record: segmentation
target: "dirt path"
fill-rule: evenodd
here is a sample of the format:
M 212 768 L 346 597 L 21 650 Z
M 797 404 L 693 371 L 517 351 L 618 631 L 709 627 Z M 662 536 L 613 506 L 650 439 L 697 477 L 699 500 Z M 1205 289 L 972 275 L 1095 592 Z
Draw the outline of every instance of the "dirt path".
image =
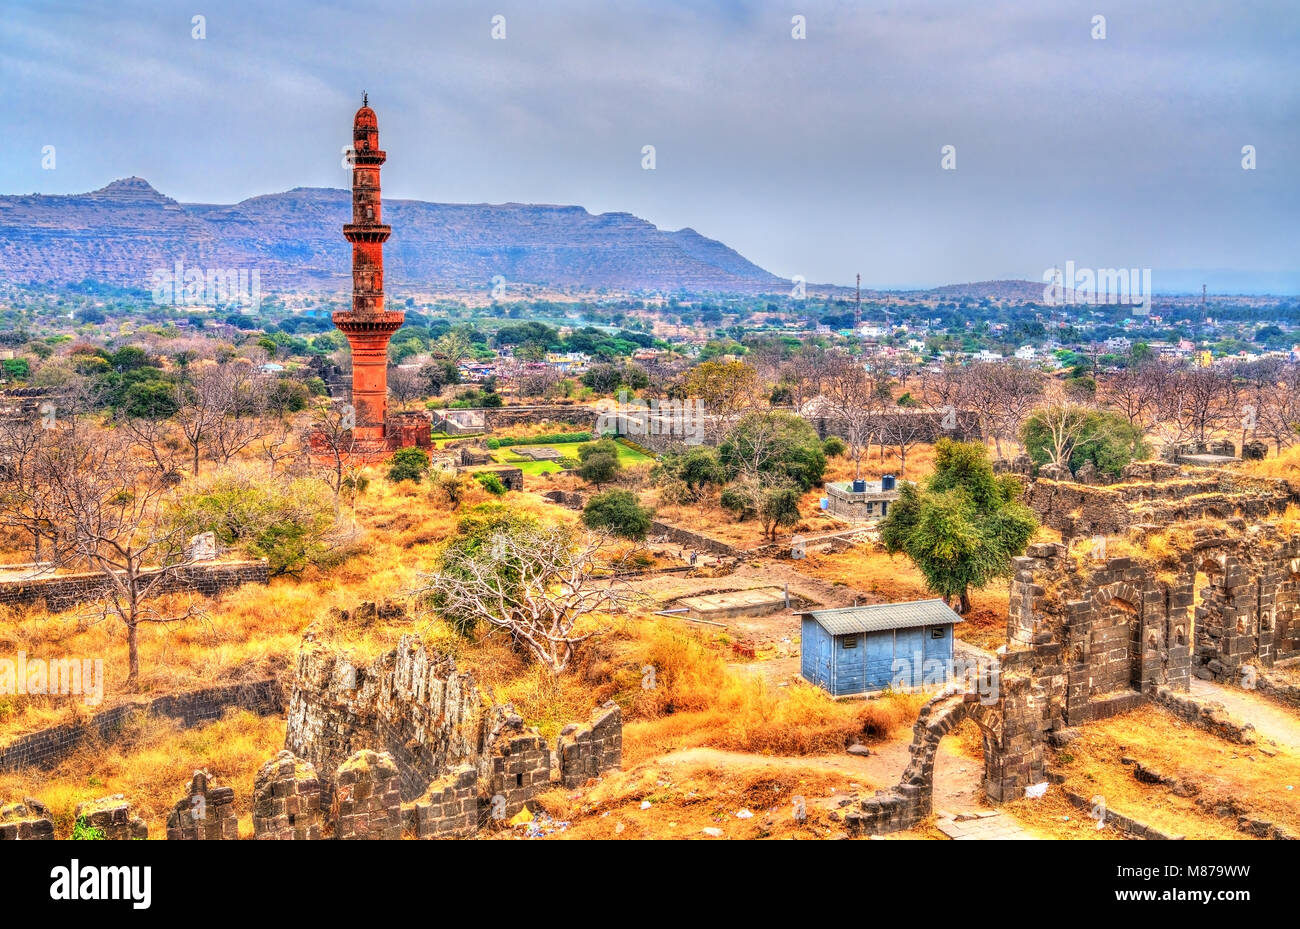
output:
M 1251 723 L 1259 735 L 1296 754 L 1300 754 L 1300 716 L 1274 703 L 1261 695 L 1199 679 L 1194 677 L 1191 681 L 1191 694 L 1199 698 L 1223 703 L 1229 714 L 1239 720 Z
M 910 739 L 901 739 L 870 748 L 873 754 L 865 757 L 847 754 L 800 756 L 762 756 L 705 747 L 698 747 L 676 751 L 655 760 L 656 765 L 708 766 L 722 769 L 745 770 L 774 767 L 789 770 L 842 774 L 846 779 L 842 789 L 832 796 L 820 799 L 823 805 L 834 809 L 844 794 L 856 792 L 869 797 L 875 789 L 886 789 L 896 784 L 908 762 Z M 967 813 L 987 808 L 981 805 L 982 762 L 959 753 L 953 743 L 946 741 L 940 745 L 936 762 L 933 804 L 936 811 Z

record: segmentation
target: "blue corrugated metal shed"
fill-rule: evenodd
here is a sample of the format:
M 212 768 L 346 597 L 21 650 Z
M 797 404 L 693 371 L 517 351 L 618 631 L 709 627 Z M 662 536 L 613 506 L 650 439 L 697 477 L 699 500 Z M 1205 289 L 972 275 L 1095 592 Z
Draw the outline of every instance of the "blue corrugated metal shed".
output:
M 801 676 L 837 696 L 859 694 L 890 687 L 940 684 L 948 679 L 953 657 L 953 625 L 963 620 L 940 599 L 802 612 Z
M 811 611 L 801 614 L 812 618 L 833 635 L 870 632 L 935 625 L 954 624 L 962 621 L 961 617 L 957 614 L 941 599 L 924 600 Z

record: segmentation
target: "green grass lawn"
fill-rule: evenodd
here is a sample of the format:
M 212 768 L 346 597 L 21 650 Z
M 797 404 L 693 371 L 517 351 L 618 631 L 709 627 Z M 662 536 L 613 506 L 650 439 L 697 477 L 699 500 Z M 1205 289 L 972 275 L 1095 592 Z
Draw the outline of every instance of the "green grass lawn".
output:
M 562 471 L 561 465 L 554 461 L 533 461 L 519 456 L 515 448 L 507 447 L 491 451 L 494 459 L 498 464 L 520 468 L 525 475 L 537 475 Z M 625 466 L 654 460 L 641 452 L 620 443 L 618 447 L 618 456 L 621 463 Z M 554 448 L 564 457 L 578 458 L 578 446 L 586 443 L 575 442 L 573 443 L 552 443 L 545 446 L 529 446 Z

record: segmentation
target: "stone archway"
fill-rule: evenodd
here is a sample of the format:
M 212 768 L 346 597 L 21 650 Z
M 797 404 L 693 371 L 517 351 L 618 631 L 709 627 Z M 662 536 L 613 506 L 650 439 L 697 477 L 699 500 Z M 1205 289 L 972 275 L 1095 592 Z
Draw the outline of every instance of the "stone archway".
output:
M 845 815 L 845 824 L 852 834 L 881 834 L 909 829 L 933 811 L 934 766 L 939 742 L 964 721 L 970 718 L 978 725 L 983 735 L 985 793 L 997 803 L 1010 798 L 1003 786 L 1008 766 L 1002 750 L 1004 699 L 1001 693 L 991 702 L 982 702 L 979 693 L 949 689 L 935 696 L 920 709 L 914 728 L 909 761 L 897 786 L 862 801 Z
M 961 692 L 937 696 L 920 709 L 910 749 L 910 760 L 901 777 L 900 784 L 918 787 L 917 801 L 922 817 L 931 814 L 933 805 L 934 767 L 939 745 L 943 738 L 969 718 L 981 729 L 985 770 L 984 785 L 999 777 L 1002 766 L 999 762 L 1003 722 L 1000 701 L 988 704 L 981 702 L 978 693 Z

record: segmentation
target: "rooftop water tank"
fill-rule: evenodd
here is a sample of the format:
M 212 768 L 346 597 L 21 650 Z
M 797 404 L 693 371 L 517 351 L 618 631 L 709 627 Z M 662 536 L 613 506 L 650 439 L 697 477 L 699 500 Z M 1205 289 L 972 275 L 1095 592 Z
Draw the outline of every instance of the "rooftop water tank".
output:
M 862 493 L 866 492 L 866 481 L 861 479 L 855 479 L 852 484 L 852 491 L 855 493 Z
M 882 491 L 891 491 L 895 489 L 896 480 L 894 475 L 890 474 L 887 474 L 883 476 L 881 481 Z

